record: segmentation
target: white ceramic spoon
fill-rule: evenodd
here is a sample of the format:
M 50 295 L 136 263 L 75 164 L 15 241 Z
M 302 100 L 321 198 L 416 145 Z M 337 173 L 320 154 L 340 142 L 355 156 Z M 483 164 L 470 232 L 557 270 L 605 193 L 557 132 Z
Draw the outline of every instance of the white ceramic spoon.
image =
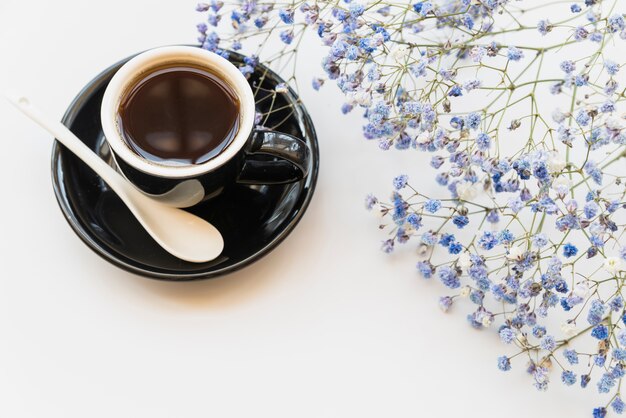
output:
M 156 242 L 167 251 L 178 258 L 191 262 L 204 262 L 212 260 L 219 256 L 223 249 L 223 239 L 220 233 L 214 226 L 202 219 L 188 212 L 161 203 L 144 195 L 105 162 L 82 142 L 66 127 L 61 123 L 48 117 L 30 103 L 27 97 L 13 96 L 8 95 L 7 99 L 16 107 L 50 133 L 99 175 L 122 200 L 145 229 Z

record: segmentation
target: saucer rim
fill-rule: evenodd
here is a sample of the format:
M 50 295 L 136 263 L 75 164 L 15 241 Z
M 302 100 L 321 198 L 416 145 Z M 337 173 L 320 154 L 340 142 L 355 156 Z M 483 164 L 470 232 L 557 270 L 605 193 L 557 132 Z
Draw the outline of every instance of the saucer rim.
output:
M 291 100 L 298 103 L 301 120 L 306 126 L 311 135 L 312 139 L 309 144 L 311 151 L 312 161 L 310 185 L 306 191 L 304 199 L 293 218 L 282 229 L 275 238 L 259 250 L 252 253 L 244 259 L 230 265 L 209 271 L 195 272 L 172 271 L 167 273 L 140 267 L 130 264 L 119 258 L 118 254 L 108 250 L 91 237 L 71 208 L 71 204 L 64 192 L 65 185 L 59 175 L 63 172 L 60 163 L 62 157 L 61 152 L 65 147 L 58 140 L 54 139 L 51 156 L 51 173 L 53 190 L 58 204 L 66 221 L 79 238 L 93 251 L 106 261 L 126 271 L 148 278 L 166 281 L 193 281 L 217 278 L 242 269 L 263 258 L 281 244 L 294 229 L 301 220 L 309 205 L 316 189 L 319 171 L 319 145 L 314 125 L 308 112 L 293 89 L 289 86 L 288 91 Z M 107 74 L 137 54 L 133 54 L 109 66 L 89 81 L 75 96 L 67 108 L 61 120 L 64 125 L 70 126 L 76 118 L 78 111 L 91 96 L 98 90 Z M 256 67 L 270 74 L 279 83 L 285 82 L 280 76 L 264 65 L 260 64 Z M 242 61 L 244 55 L 230 51 L 231 55 Z

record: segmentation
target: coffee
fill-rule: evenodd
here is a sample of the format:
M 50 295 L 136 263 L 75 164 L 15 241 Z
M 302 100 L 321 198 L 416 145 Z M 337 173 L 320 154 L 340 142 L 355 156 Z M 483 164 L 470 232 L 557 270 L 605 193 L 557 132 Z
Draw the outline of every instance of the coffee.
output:
M 227 84 L 216 75 L 204 69 L 179 65 L 159 68 L 145 75 L 131 86 L 122 98 L 118 111 L 118 128 L 130 148 L 145 159 L 161 165 L 180 165 L 201 164 L 216 156 L 227 147 L 236 135 L 239 127 L 239 100 Z

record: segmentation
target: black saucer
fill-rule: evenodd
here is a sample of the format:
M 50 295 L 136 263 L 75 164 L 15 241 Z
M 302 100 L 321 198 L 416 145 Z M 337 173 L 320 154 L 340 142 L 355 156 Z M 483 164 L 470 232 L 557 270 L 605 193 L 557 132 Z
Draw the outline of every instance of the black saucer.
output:
M 305 139 L 312 150 L 312 161 L 308 177 L 299 182 L 287 185 L 253 186 L 236 185 L 220 196 L 191 208 L 190 211 L 211 222 L 222 233 L 225 243 L 224 251 L 218 259 L 205 263 L 190 263 L 176 258 L 165 251 L 147 234 L 122 202 L 92 170 L 55 140 L 52 156 L 52 172 L 54 191 L 63 214 L 77 235 L 94 251 L 108 261 L 128 271 L 153 278 L 178 281 L 211 278 L 237 270 L 257 260 L 275 248 L 294 228 L 304 213 L 312 197 L 318 175 L 319 153 L 317 139 L 310 117 L 294 92 L 274 93 L 274 87 L 284 80 L 264 66 L 259 66 L 249 80 L 255 93 L 258 110 L 269 114 L 263 125 Z M 84 143 L 104 158 L 108 159 L 108 148 L 105 143 L 100 121 L 100 105 L 105 88 L 114 74 L 130 57 L 105 70 L 87 85 L 73 101 L 62 120 Z M 230 60 L 237 64 L 241 62 L 242 56 L 233 53 Z

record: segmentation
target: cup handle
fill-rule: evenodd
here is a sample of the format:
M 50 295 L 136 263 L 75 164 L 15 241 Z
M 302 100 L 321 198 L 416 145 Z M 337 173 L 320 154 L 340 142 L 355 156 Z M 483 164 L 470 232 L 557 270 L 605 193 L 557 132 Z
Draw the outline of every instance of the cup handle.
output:
M 245 149 L 245 162 L 236 182 L 244 184 L 282 184 L 291 183 L 304 179 L 308 174 L 311 151 L 309 147 L 303 140 L 287 134 L 273 131 L 255 130 Z

